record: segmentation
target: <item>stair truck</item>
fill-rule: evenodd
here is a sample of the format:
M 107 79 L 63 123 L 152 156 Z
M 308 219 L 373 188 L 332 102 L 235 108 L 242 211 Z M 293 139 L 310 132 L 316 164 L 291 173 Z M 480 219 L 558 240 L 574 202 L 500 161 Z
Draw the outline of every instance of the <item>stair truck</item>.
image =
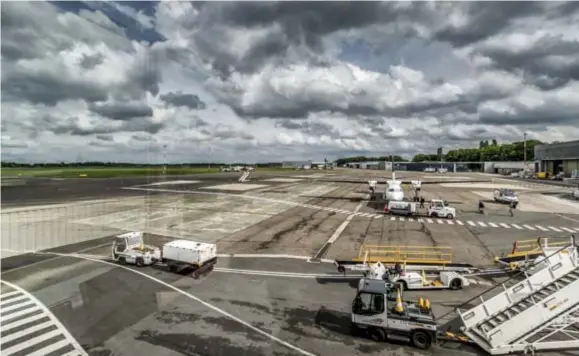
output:
M 497 285 L 463 304 L 470 307 L 466 310 L 456 309 L 454 318 L 446 319 L 445 324 L 440 324 L 448 314 L 443 316 L 437 321 L 430 308 L 430 303 L 421 297 L 417 302 L 403 302 L 399 292 L 395 302 L 390 301 L 391 291 L 385 283 L 376 279 L 371 279 L 359 284 L 351 313 L 352 332 L 357 335 L 362 333 L 377 341 L 384 341 L 391 335 L 401 335 L 409 338 L 414 347 L 427 350 L 435 341 L 452 341 L 467 342 L 476 345 L 491 355 L 501 355 L 517 352 L 532 352 L 544 350 L 579 349 L 579 256 L 574 237 L 571 237 L 571 243 L 543 260 L 544 267 L 531 275 L 523 273 L 525 280 L 515 277 Z M 471 306 L 478 301 L 479 305 Z
M 143 232 L 130 232 L 115 236 L 112 247 L 112 257 L 113 261 L 123 264 L 133 264 L 139 267 L 156 264 L 163 265 L 173 272 L 177 272 L 187 269 L 192 269 L 192 276 L 196 278 L 200 275 L 206 272 L 211 271 L 217 262 L 216 245 L 214 244 L 197 242 L 188 240 L 174 240 L 164 244 L 160 248 L 155 246 L 145 245 L 143 242 Z

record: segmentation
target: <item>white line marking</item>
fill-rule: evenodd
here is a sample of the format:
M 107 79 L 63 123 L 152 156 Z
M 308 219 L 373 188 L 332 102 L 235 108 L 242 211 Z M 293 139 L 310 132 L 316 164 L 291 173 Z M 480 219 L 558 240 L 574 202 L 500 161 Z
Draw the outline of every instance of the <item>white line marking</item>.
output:
M 349 215 L 345 220 L 338 228 L 326 243 L 334 243 L 340 236 L 348 225 L 355 215 Z M 355 208 L 353 213 L 356 214 L 362 208 L 365 203 L 365 201 L 361 201 Z M 369 194 L 365 196 L 364 200 L 369 199 Z
M 478 224 L 483 227 L 487 227 L 487 226 L 484 222 L 480 222 L 479 220 Z
M 405 218 L 403 217 L 399 217 L 399 221 L 405 221 Z
M 534 231 L 537 230 L 533 227 L 529 225 L 525 224 L 522 226 L 530 230 Z
M 562 229 L 569 232 L 574 233 L 574 231 L 568 228 L 562 227 L 560 228 Z
M 433 220 L 429 218 L 427 218 L 427 222 L 432 224 L 433 222 Z
M 552 226 L 548 226 L 548 228 L 554 231 L 558 232 L 562 232 L 561 230 L 557 228 Z
M 500 223 L 498 224 L 505 228 L 510 228 L 510 226 L 504 223 Z
M 28 309 L 35 306 L 35 304 L 27 298 L 26 299 L 26 300 L 20 303 L 7 307 L 2 308 L 2 312 L 6 312 L 17 309 L 22 308 L 26 306 L 26 309 Z
M 462 225 L 460 226 L 464 225 L 462 221 L 458 220 L 455 220 L 457 224 Z
M 421 218 L 417 218 L 417 220 L 419 223 L 423 223 L 424 221 L 425 220 Z
M 378 219 L 383 217 L 383 215 L 379 215 L 377 214 L 376 215 L 375 214 L 373 218 L 375 219 Z
M 0 331 L 4 332 L 25 324 L 38 320 L 48 316 L 44 313 L 41 313 L 16 321 L 6 325 L 2 325 L 0 329 Z
M 23 301 L 28 299 L 27 296 L 22 295 L 22 296 L 14 298 L 8 299 L 7 299 L 0 301 L 0 307 L 1 307 L 6 304 L 12 303 L 16 301 Z M 5 310 L 4 307 L 3 310 Z
M 42 310 L 44 315 L 48 316 L 52 323 L 57 326 L 56 332 L 65 336 L 65 340 L 72 345 L 75 349 L 78 355 L 89 356 L 76 340 L 68 331 L 65 327 L 50 311 L 44 304 L 32 294 L 20 287 L 12 283 L 0 279 L 0 282 L 5 284 L 14 289 L 21 292 L 23 294 L 28 295 L 30 299 L 36 304 L 36 309 Z M 27 340 L 27 342 L 23 344 L 25 345 L 31 346 L 31 340 Z M 76 257 L 81 258 L 89 259 L 90 258 L 84 257 Z M 8 350 L 2 350 L 4 354 Z M 28 313 L 32 310 L 28 309 Z M 11 317 L 17 313 L 10 315 Z M 95 259 L 94 259 L 94 261 L 100 261 Z
M 10 292 L 3 294 L 0 295 L 0 298 L 4 299 L 5 297 L 9 297 L 9 296 L 21 294 L 19 291 L 13 291 L 11 292 Z
M 67 257 L 71 257 L 83 259 L 116 267 L 121 268 L 149 279 L 174 291 L 190 299 L 195 301 L 216 312 L 223 315 L 272 340 L 278 343 L 302 354 L 306 356 L 318 356 L 316 355 L 289 343 L 267 332 L 262 330 L 243 320 L 191 294 L 168 283 L 142 272 L 132 269 L 129 267 L 120 265 L 110 262 L 78 255 L 71 254 L 49 253 L 42 253 L 36 252 L 36 254 L 52 254 Z M 7 282 L 1 281 L 12 287 L 13 285 L 7 283 Z M 82 354 L 88 356 L 84 350 Z M 21 289 L 20 287 L 14 286 L 16 288 Z
M 500 227 L 496 224 L 491 222 L 490 222 L 488 224 L 493 227 L 496 228 Z
M 447 220 L 447 222 L 446 220 L 447 224 L 454 225 L 454 222 L 451 220 Z
M 575 222 L 579 222 L 579 220 L 574 219 L 560 214 L 554 214 L 559 216 L 561 217 Z
M 9 320 L 13 320 L 17 319 L 23 315 L 25 315 L 42 309 L 38 306 L 36 306 L 33 308 L 25 309 L 9 315 L 3 318 L 4 323 L 5 322 Z
M 536 227 L 543 231 L 549 231 L 549 230 L 539 225 L 535 225 Z
M 445 222 L 443 220 L 439 219 L 436 220 L 438 224 L 442 224 Z
M 409 222 L 414 222 L 414 219 L 410 217 L 408 219 Z
M 49 345 L 45 347 L 27 355 L 28 356 L 44 356 L 49 354 L 67 345 L 68 345 L 68 341 L 65 338 L 64 340 L 60 340 L 60 341 Z
M 518 225 L 513 223 L 512 225 L 511 223 L 512 226 L 518 229 L 524 229 L 522 227 Z
M 396 217 L 391 217 L 390 219 L 391 221 L 395 221 L 396 219 Z
M 2 355 L 8 356 L 15 353 L 32 346 L 62 334 L 62 331 L 58 329 L 46 333 L 30 339 L 25 342 L 17 344 L 13 346 L 2 350 Z
M 217 257 L 222 258 L 275 258 L 296 259 L 306 261 L 311 261 L 311 256 L 284 255 L 286 254 L 237 254 L 233 253 L 231 254 L 217 254 Z M 330 259 L 322 259 L 318 260 L 315 260 L 324 263 L 335 263 L 335 261 Z M 97 256 L 95 256 L 88 256 L 93 258 Z
M 44 328 L 54 325 L 49 320 L 48 321 L 35 325 L 24 330 L 19 331 L 9 335 L 2 337 L 2 343 L 5 343 L 19 338 L 35 332 Z
M 243 274 L 251 275 L 268 276 L 284 277 L 297 278 L 327 278 L 344 279 L 344 275 L 328 274 L 299 273 L 290 272 L 274 271 L 252 270 L 237 269 L 225 268 L 214 268 L 214 271 L 226 273 Z M 360 278 L 360 276 L 356 276 L 352 278 Z
M 475 223 L 474 223 L 471 221 L 467 221 L 468 224 L 472 226 L 476 226 Z

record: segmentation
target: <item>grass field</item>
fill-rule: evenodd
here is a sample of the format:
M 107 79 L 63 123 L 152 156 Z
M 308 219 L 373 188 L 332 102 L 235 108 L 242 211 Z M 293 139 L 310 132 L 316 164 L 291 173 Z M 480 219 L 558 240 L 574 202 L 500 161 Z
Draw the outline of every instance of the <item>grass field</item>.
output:
M 2 177 L 37 177 L 60 178 L 71 178 L 80 177 L 85 175 L 89 178 L 104 178 L 119 177 L 142 176 L 149 176 L 164 175 L 162 167 L 135 168 L 131 167 L 91 167 L 83 168 L 73 167 L 57 168 L 51 167 L 49 168 L 2 168 L 0 172 Z M 184 175 L 195 174 L 218 173 L 220 168 L 194 167 L 196 168 L 167 168 L 165 175 Z M 286 170 L 281 168 L 257 168 L 257 171 L 275 171 Z

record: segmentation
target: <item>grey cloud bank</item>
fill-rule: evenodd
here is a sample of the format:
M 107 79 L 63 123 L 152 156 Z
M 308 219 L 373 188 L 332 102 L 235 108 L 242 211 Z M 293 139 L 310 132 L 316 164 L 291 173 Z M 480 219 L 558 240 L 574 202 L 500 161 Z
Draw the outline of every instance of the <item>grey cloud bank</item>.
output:
M 222 161 L 332 158 L 347 155 L 404 155 L 476 145 L 480 139 L 520 140 L 526 131 L 529 137 L 545 141 L 565 141 L 579 138 L 579 5 L 573 2 L 158 2 L 151 14 L 118 3 L 85 5 L 69 2 L 66 6 L 34 2 L 8 2 L 2 4 L 2 155 L 5 160 L 36 161 L 82 159 L 138 162 L 159 160 L 164 145 L 170 161 Z M 122 16 L 107 16 L 117 10 Z

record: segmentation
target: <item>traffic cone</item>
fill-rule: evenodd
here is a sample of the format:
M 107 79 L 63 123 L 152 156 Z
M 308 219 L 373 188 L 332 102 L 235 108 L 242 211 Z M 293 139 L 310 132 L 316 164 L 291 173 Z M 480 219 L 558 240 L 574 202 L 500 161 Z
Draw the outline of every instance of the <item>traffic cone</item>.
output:
M 395 311 L 399 313 L 403 313 L 404 312 L 404 308 L 402 302 L 400 289 L 397 289 L 396 304 L 394 308 Z

